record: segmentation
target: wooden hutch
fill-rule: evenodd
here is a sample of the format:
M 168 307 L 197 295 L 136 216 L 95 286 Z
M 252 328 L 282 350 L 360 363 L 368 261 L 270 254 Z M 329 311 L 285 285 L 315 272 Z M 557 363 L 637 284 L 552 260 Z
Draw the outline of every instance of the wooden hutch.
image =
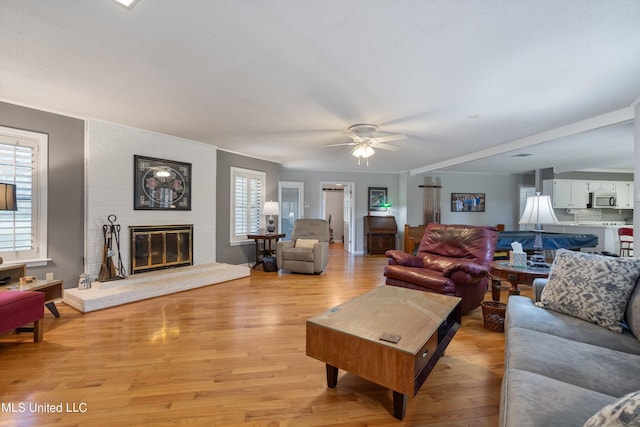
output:
M 397 225 L 394 216 L 364 216 L 364 250 L 366 255 L 383 254 L 390 249 L 396 249 Z

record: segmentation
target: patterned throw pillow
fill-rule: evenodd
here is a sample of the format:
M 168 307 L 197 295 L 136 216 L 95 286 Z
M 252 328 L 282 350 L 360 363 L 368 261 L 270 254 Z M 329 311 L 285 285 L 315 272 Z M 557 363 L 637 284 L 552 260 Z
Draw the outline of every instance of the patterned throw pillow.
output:
M 615 427 L 636 426 L 640 425 L 640 391 L 635 391 L 604 407 L 590 418 L 586 422 L 583 427 L 600 427 L 604 426 Z
M 550 271 L 548 282 L 543 290 L 540 301 L 536 305 L 594 323 L 618 333 L 622 332 L 621 324 L 630 295 L 634 288 L 640 274 L 640 258 L 620 258 L 577 252 L 564 249 L 558 250 Z

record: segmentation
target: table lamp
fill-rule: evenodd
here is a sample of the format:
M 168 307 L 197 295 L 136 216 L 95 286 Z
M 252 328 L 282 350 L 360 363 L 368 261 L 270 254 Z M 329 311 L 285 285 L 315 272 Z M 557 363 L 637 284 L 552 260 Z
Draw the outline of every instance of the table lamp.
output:
M 531 256 L 530 267 L 548 267 L 545 261 L 542 237 L 542 224 L 557 224 L 558 220 L 553 210 L 550 196 L 546 195 L 542 195 L 538 192 L 535 196 L 528 196 L 525 208 L 519 224 L 535 224 L 534 255 Z
M 264 203 L 263 210 L 263 215 L 268 216 L 267 232 L 272 234 L 275 230 L 274 220 L 273 215 L 279 215 L 279 207 L 278 202 L 269 201 Z

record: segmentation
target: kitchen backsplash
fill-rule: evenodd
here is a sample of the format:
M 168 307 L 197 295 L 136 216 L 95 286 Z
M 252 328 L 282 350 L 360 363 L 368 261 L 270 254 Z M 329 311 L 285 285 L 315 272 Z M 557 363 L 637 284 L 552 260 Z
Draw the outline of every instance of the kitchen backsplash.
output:
M 598 221 L 624 221 L 629 224 L 633 222 L 633 210 L 626 209 L 622 210 L 606 209 L 580 209 L 575 211 L 574 209 L 573 220 L 577 222 Z
M 633 210 L 628 209 L 624 210 L 610 209 L 555 209 L 554 211 L 559 221 L 563 222 L 567 221 L 576 222 L 613 221 L 619 222 L 623 221 L 629 224 L 633 224 Z
M 574 220 L 578 222 L 587 221 L 599 221 L 603 220 L 603 214 L 602 209 L 583 209 L 575 211 L 578 212 L 574 216 Z

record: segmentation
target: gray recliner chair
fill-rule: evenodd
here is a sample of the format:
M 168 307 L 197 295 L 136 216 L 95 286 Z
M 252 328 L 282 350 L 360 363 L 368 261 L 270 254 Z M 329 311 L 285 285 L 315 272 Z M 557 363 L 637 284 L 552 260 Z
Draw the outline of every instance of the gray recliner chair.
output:
M 276 244 L 276 259 L 278 268 L 295 273 L 319 274 L 326 268 L 328 261 L 328 257 L 330 233 L 330 226 L 328 221 L 319 219 L 300 219 L 295 221 L 292 232 L 291 240 L 279 241 Z

